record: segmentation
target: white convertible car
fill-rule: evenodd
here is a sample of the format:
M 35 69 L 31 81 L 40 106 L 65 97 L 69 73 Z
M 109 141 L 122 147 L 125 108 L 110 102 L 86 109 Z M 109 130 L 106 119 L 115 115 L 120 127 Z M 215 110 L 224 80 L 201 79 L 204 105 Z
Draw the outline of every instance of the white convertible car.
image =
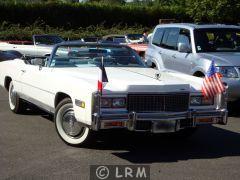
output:
M 105 129 L 122 128 L 132 131 L 138 131 L 152 133 L 181 132 L 188 132 L 203 124 L 227 124 L 227 119 L 226 98 L 224 94 L 218 95 L 211 99 L 204 99 L 201 92 L 202 79 L 183 74 L 167 71 L 159 71 L 146 67 L 138 55 L 130 48 L 124 45 L 73 43 L 62 43 L 55 46 L 49 59 L 46 60 L 38 59 L 27 60 L 23 59 L 18 59 L 6 61 L 0 63 L 0 83 L 9 93 L 9 105 L 11 110 L 16 113 L 20 113 L 24 110 L 26 102 L 32 103 L 49 112 L 55 114 L 54 118 L 56 129 L 62 140 L 71 145 L 77 145 L 89 142 L 89 137 L 93 131 Z M 99 93 L 97 84 L 101 70 L 99 67 L 103 60 L 105 66 L 108 82 L 101 93 Z

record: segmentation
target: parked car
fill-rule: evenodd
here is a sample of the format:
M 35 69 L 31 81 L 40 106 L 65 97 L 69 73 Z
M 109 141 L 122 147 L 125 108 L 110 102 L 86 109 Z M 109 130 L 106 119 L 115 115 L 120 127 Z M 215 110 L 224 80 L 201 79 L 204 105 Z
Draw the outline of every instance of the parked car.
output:
M 22 54 L 17 51 L 0 51 L 0 63 L 1 61 L 12 60 L 17 58 L 21 58 L 24 56 Z
M 38 57 L 45 56 L 49 56 L 52 50 L 54 44 L 60 43 L 64 41 L 62 38 L 56 35 L 33 35 L 33 40 L 32 42 L 26 41 L 12 41 L 0 42 L 0 50 L 5 51 L 7 51 L 12 50 L 17 51 L 26 56 Z
M 224 82 L 228 85 L 229 101 L 234 101 L 240 98 L 240 26 L 224 25 L 208 25 L 186 24 L 166 24 L 156 26 L 146 52 L 145 58 L 149 66 L 159 69 L 168 69 L 192 75 L 200 77 L 204 77 L 211 62 L 213 60 Z
M 55 46 L 50 57 L 47 61 L 40 59 L 27 60 L 23 59 L 16 59 L 12 61 L 5 61 L 0 63 L 0 85 L 4 87 L 9 93 L 9 105 L 11 110 L 16 113 L 21 113 L 25 108 L 24 104 L 26 100 L 53 114 L 56 128 L 59 135 L 65 142 L 71 145 L 78 145 L 89 141 L 89 137 L 93 131 L 108 129 L 123 128 L 132 131 L 139 131 L 147 133 L 155 133 L 178 132 L 187 133 L 192 132 L 196 129 L 195 127 L 206 123 L 211 124 L 217 123 L 222 124 L 227 124 L 227 113 L 224 93 L 213 98 L 207 99 L 203 98 L 201 91 L 202 78 L 166 71 L 158 71 L 154 69 L 146 67 L 137 53 L 127 46 L 95 43 L 91 44 L 83 43 L 75 43 L 65 42 Z M 101 93 L 98 90 L 99 73 L 103 72 L 102 61 L 104 64 L 106 74 L 108 81 Z
M 86 43 L 91 42 L 97 42 L 102 38 L 98 37 L 90 36 L 91 37 L 86 37 L 81 39 L 81 41 Z
M 141 34 L 128 34 L 124 35 L 114 34 L 110 34 L 112 35 L 107 35 L 102 37 L 102 41 L 104 42 L 113 43 L 123 44 L 134 43 L 146 43 L 143 35 Z
M 100 42 L 103 43 L 109 43 L 122 44 L 127 45 L 133 49 L 142 57 L 144 57 L 145 56 L 145 52 L 148 46 L 148 40 L 147 42 L 142 34 L 136 34 L 118 35 L 113 35 L 115 34 L 111 35 L 104 36 Z

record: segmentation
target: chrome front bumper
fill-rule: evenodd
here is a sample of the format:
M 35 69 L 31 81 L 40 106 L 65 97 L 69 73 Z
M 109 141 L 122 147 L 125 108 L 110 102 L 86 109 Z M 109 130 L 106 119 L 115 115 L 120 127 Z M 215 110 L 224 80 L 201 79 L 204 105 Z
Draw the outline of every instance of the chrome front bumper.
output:
M 191 127 L 195 127 L 202 124 L 227 124 L 228 113 L 227 109 L 215 109 L 211 110 L 191 110 L 184 112 L 170 112 L 148 113 L 140 113 L 132 112 L 128 113 L 124 112 L 116 114 L 117 113 L 94 113 L 92 117 L 92 130 L 108 129 L 119 128 L 123 128 L 127 129 L 131 131 L 148 131 L 154 133 L 175 132 L 185 128 Z M 211 121 L 204 121 L 209 120 Z

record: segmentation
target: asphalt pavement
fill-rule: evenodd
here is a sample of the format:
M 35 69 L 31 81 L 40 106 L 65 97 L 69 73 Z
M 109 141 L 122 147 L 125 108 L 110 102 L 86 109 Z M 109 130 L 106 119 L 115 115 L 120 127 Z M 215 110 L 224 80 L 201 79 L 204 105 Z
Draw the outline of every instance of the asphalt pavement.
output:
M 96 134 L 96 140 L 89 146 L 80 148 L 66 145 L 58 136 L 55 129 L 52 117 L 36 108 L 29 109 L 24 115 L 17 115 L 12 113 L 8 107 L 7 92 L 0 88 L 0 179 L 73 179 L 88 180 L 90 176 L 90 165 L 150 165 L 151 174 L 151 180 L 160 180 L 203 179 L 201 180 L 215 179 L 240 180 L 240 109 L 237 105 L 231 112 L 228 125 L 224 126 L 223 125 L 205 126 L 201 128 L 189 139 L 177 139 L 166 136 L 146 135 L 119 131 L 115 132 L 104 132 Z

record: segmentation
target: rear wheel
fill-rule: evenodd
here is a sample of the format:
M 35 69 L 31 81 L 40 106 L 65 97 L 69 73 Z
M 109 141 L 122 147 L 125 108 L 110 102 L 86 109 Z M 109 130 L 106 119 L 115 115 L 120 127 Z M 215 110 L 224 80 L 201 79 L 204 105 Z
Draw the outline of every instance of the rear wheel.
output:
M 13 111 L 14 113 L 18 113 L 17 114 L 22 112 L 24 108 L 24 103 L 22 99 L 20 99 L 16 91 L 15 92 L 15 88 L 12 80 L 9 85 L 9 106 L 12 112 Z
M 75 116 L 72 102 L 70 98 L 66 98 L 60 102 L 56 109 L 54 120 L 55 120 L 55 126 L 58 133 L 58 134 L 64 142 L 70 145 L 80 145 L 85 144 L 89 141 L 91 130 L 86 126 L 76 120 Z

